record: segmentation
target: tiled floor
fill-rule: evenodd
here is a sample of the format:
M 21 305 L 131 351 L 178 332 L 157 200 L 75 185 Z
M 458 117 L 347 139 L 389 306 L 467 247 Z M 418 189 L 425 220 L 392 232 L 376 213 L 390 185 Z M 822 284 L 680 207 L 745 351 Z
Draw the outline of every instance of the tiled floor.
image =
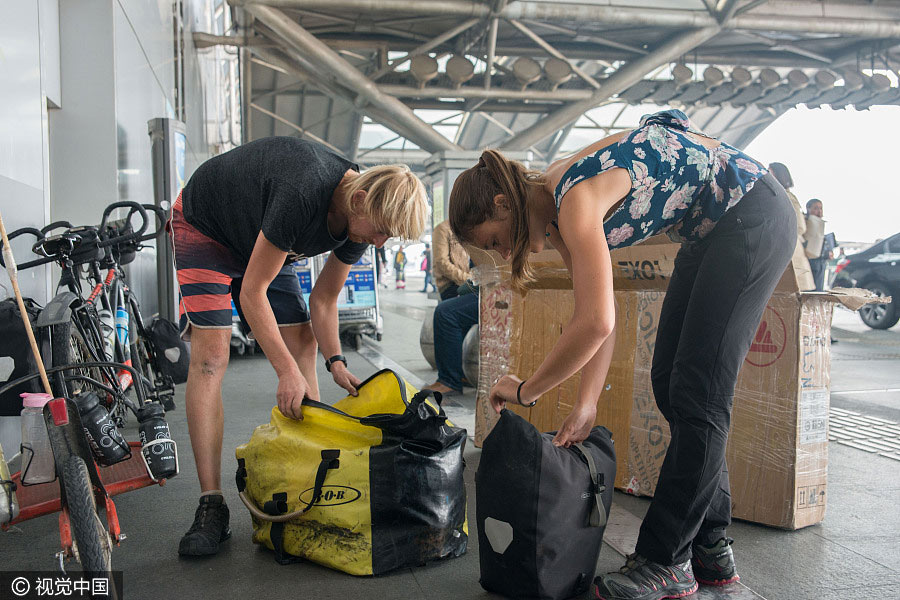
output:
M 900 461 L 900 423 L 893 422 L 888 420 L 851 411 L 832 407 L 830 412 L 829 427 L 829 440 L 871 453 L 875 453 L 891 459 Z

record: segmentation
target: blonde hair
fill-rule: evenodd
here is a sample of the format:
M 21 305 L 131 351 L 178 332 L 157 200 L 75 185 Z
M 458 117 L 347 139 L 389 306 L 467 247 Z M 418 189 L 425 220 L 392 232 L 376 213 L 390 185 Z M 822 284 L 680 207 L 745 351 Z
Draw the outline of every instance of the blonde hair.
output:
M 534 279 L 532 271 L 527 262 L 529 251 L 529 214 L 528 197 L 533 188 L 543 186 L 546 179 L 541 172 L 529 169 L 519 162 L 507 159 L 498 150 L 485 150 L 476 165 L 460 174 L 454 184 L 449 200 L 449 218 L 452 231 L 462 243 L 475 245 L 472 236 L 475 227 L 495 217 L 496 209 L 494 197 L 499 194 L 506 198 L 511 218 L 511 281 L 514 287 L 521 290 Z
M 347 198 L 352 200 L 348 203 L 352 212 L 359 212 L 371 221 L 376 228 L 388 235 L 410 240 L 417 240 L 424 231 L 428 209 L 427 195 L 424 185 L 410 170 L 407 165 L 379 165 L 368 169 L 352 180 L 347 186 Z M 367 191 L 360 207 L 355 207 L 352 199 L 359 190 Z

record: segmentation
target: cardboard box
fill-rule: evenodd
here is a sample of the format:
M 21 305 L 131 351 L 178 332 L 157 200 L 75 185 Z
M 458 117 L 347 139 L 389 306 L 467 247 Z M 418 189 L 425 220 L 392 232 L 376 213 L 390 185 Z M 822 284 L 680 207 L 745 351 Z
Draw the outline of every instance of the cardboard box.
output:
M 734 517 L 792 530 L 822 521 L 827 503 L 827 423 L 830 382 L 830 327 L 833 304 L 839 302 L 855 310 L 870 300 L 870 296 L 862 290 L 835 290 L 830 293 L 800 293 L 794 271 L 788 267 L 769 302 L 737 382 L 727 454 Z M 650 369 L 659 314 L 679 246 L 656 237 L 645 244 L 612 252 L 617 313 L 616 345 L 606 383 L 598 405 L 597 424 L 612 430 L 617 452 L 617 488 L 639 495 L 652 495 L 670 437 L 666 421 L 656 407 L 650 382 Z M 531 257 L 538 279 L 525 295 L 514 293 L 508 285 L 508 266 L 490 253 L 473 253 L 481 286 L 480 317 L 480 365 L 475 444 L 479 446 L 497 418 L 486 401 L 490 386 L 507 371 L 526 378 L 536 369 L 558 339 L 573 310 L 574 302 L 569 275 L 556 252 L 550 250 Z M 543 431 L 556 430 L 574 404 L 580 377 L 576 375 L 554 390 L 545 394 L 534 408 L 510 407 Z

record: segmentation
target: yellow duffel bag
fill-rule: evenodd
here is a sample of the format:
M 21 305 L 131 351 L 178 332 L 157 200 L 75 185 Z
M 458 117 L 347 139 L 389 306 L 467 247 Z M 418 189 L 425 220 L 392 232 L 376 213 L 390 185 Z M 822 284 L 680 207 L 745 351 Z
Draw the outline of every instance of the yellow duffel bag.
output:
M 439 406 L 439 396 L 429 391 L 419 392 L 391 370 L 382 370 L 361 384 L 358 397 L 349 396 L 332 406 L 305 399 L 302 420 L 288 419 L 275 407 L 269 424 L 256 427 L 249 442 L 236 448 L 238 464 L 236 480 L 242 501 L 252 513 L 253 541 L 274 550 L 279 563 L 286 564 L 302 558 L 355 575 L 378 575 L 394 569 L 421 565 L 431 560 L 464 554 L 467 546 L 466 494 L 463 478 L 466 431 L 451 424 Z

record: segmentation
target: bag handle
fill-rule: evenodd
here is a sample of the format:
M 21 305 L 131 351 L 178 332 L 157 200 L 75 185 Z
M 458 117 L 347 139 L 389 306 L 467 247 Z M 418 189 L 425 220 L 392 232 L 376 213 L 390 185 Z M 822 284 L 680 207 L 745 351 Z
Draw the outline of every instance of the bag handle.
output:
M 322 489 L 328 470 L 336 469 L 340 466 L 339 457 L 340 449 L 329 449 L 321 451 L 321 460 L 316 473 L 312 498 L 304 507 L 291 513 L 279 514 L 271 514 L 259 509 L 244 489 L 239 494 L 241 500 L 253 516 L 261 520 L 276 523 L 282 523 L 298 517 L 310 510 L 320 498 Z M 276 512 L 278 502 L 273 503 L 267 502 L 266 504 L 272 512 Z M 286 510 L 285 506 L 282 510 Z
M 592 527 L 604 527 L 607 523 L 607 514 L 602 502 L 602 493 L 605 491 L 604 476 L 603 472 L 598 472 L 595 462 L 591 453 L 582 443 L 577 443 L 573 445 L 585 458 L 587 462 L 592 483 L 592 488 L 591 492 L 594 497 L 594 502 L 588 524 Z
M 302 399 L 302 406 L 312 407 L 328 411 L 341 416 L 360 422 L 372 416 L 364 417 L 354 416 L 326 403 L 308 398 Z M 423 401 L 429 397 L 433 399 L 438 408 L 436 416 L 441 416 L 443 412 L 441 407 L 442 399 L 441 394 L 432 390 L 421 390 L 416 393 L 408 404 L 409 406 L 415 401 L 421 398 Z
M 302 399 L 302 406 L 307 406 L 322 409 L 344 417 L 359 421 L 361 418 L 349 414 L 331 405 L 329 405 L 320 401 L 307 398 Z

